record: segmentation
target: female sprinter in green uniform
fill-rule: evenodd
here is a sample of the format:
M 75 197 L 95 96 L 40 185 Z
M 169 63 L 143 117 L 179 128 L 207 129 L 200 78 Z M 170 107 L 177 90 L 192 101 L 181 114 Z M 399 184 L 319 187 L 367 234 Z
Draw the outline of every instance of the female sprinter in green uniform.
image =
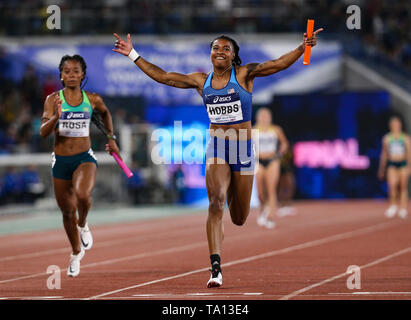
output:
M 411 148 L 410 137 L 406 134 L 402 132 L 402 125 L 401 121 L 396 115 L 390 118 L 389 124 L 390 132 L 384 136 L 382 143 L 382 149 L 378 174 L 379 178 L 383 180 L 384 176 L 385 168 L 387 168 L 387 177 L 389 192 L 389 199 L 390 205 L 385 213 L 386 217 L 390 218 L 394 217 L 396 213 L 402 218 L 406 218 L 408 214 L 407 210 L 408 200 L 408 182 L 411 164 Z M 398 202 L 397 198 L 399 198 L 399 207 Z
M 67 275 L 73 277 L 77 276 L 80 272 L 80 261 L 84 255 L 85 251 L 92 247 L 93 240 L 86 220 L 91 204 L 91 194 L 95 184 L 97 164 L 96 158 L 92 152 L 89 134 L 89 130 L 93 109 L 97 110 L 101 113 L 105 125 L 109 133 L 108 137 L 109 141 L 107 151 L 114 152 L 120 156 L 113 133 L 112 116 L 99 95 L 81 90 L 81 84 L 86 74 L 86 65 L 83 58 L 78 55 L 70 56 L 66 55 L 62 57 L 59 67 L 60 75 L 64 88 L 49 95 L 45 101 L 40 134 L 44 138 L 55 132 L 54 149 L 52 156 L 52 173 L 54 190 L 58 206 L 62 212 L 64 227 L 72 248 Z
M 115 51 L 129 57 L 144 73 L 157 82 L 179 88 L 193 88 L 202 96 L 210 121 L 210 139 L 206 152 L 206 184 L 209 200 L 208 218 L 206 227 L 208 240 L 211 264 L 211 275 L 206 287 L 218 287 L 222 285 L 222 277 L 220 259 L 223 236 L 222 219 L 226 198 L 232 222 L 239 226 L 244 224 L 249 213 L 254 170 L 254 162 L 253 147 L 251 139 L 251 115 L 253 82 L 255 77 L 268 76 L 287 68 L 299 59 L 304 52 L 305 45 L 315 46 L 316 42 L 316 34 L 323 29 L 319 29 L 308 39 L 304 35 L 304 41 L 294 50 L 276 59 L 261 63 L 252 63 L 242 66 L 239 54 L 239 46 L 232 38 L 221 36 L 213 40 L 210 45 L 211 51 L 210 57 L 213 69 L 209 74 L 201 72 L 186 74 L 165 71 L 141 57 L 133 48 L 130 35 L 127 35 L 127 41 L 122 40 L 116 33 Z
M 256 176 L 258 195 L 260 202 L 260 211 L 257 220 L 258 225 L 271 229 L 275 227 L 274 216 L 275 218 L 277 207 L 277 187 L 280 176 L 280 164 L 281 158 L 286 152 L 288 148 L 288 142 L 281 127 L 272 124 L 272 116 L 269 108 L 261 108 L 257 111 L 256 118 L 256 122 L 254 129 L 258 129 L 258 158 L 259 164 Z

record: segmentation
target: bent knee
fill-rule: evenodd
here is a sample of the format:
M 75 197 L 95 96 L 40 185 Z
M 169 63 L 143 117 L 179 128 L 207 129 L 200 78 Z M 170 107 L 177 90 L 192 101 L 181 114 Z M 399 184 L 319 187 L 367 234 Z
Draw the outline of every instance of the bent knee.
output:
M 82 203 L 86 203 L 86 204 L 90 202 L 91 200 L 91 194 L 87 192 L 78 192 L 77 194 L 76 192 L 76 197 L 78 202 Z
M 224 210 L 225 201 L 225 197 L 224 194 L 217 194 L 219 195 L 214 195 L 210 196 L 209 205 L 209 211 L 212 213 L 216 212 L 220 212 Z
M 244 212 L 243 214 L 236 216 L 238 215 L 231 215 L 231 219 L 234 225 L 240 226 L 244 225 L 247 219 L 248 214 Z
M 76 218 L 76 209 L 74 208 L 60 208 L 62 212 L 63 219 L 66 220 L 70 220 L 70 221 Z
M 232 217 L 232 221 L 235 225 L 240 226 L 244 225 L 244 224 L 246 221 L 246 217 Z
M 394 190 L 399 187 L 400 183 L 400 181 L 389 181 L 388 184 L 389 189 Z

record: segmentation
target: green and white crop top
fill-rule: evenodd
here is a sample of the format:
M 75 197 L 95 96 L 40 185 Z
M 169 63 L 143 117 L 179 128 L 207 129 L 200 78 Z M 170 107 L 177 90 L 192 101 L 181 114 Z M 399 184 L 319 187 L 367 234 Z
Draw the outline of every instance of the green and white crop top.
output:
M 83 99 L 81 104 L 77 106 L 72 106 L 68 104 L 64 96 L 63 90 L 60 90 L 59 93 L 60 98 L 63 102 L 62 103 L 62 112 L 58 124 L 59 135 L 67 137 L 89 137 L 90 122 L 92 115 L 93 110 L 91 104 L 85 91 L 82 90 Z

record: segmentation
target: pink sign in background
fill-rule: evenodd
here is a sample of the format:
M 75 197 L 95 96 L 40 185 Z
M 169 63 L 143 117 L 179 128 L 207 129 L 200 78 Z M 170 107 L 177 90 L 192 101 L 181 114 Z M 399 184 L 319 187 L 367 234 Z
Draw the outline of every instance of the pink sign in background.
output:
M 360 170 L 369 169 L 370 161 L 367 156 L 359 155 L 358 142 L 356 139 L 349 139 L 345 141 L 339 139 L 332 141 L 313 141 L 299 142 L 295 144 L 293 149 L 294 153 L 294 163 L 296 167 L 323 168 L 332 168 L 339 166 L 346 169 Z

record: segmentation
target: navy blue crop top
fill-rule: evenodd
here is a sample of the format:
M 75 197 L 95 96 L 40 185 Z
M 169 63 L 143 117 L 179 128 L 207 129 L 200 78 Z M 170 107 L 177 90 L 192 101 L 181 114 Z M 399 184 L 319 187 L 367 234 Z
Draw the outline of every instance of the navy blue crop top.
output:
M 212 89 L 211 82 L 213 75 L 212 71 L 207 78 L 203 88 L 202 96 L 209 118 L 211 124 L 235 124 L 250 121 L 252 112 L 252 94 L 240 86 L 236 78 L 235 67 L 233 65 L 229 81 L 225 87 L 221 89 Z

